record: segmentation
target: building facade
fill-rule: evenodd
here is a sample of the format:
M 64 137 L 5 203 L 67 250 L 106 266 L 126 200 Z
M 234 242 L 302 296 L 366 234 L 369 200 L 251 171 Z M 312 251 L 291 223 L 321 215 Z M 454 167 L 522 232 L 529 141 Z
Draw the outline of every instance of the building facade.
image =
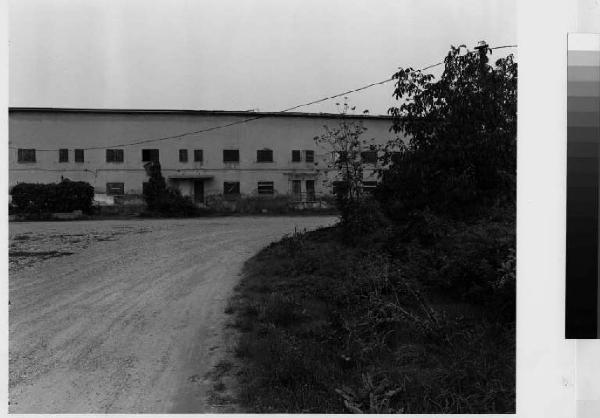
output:
M 164 110 L 129 110 L 9 108 L 9 175 L 10 187 L 20 182 L 37 183 L 59 182 L 62 178 L 90 183 L 94 188 L 97 199 L 110 201 L 113 195 L 141 195 L 148 178 L 144 165 L 152 161 L 160 162 L 163 175 L 168 183 L 201 204 L 211 195 L 231 196 L 250 195 L 270 196 L 291 195 L 304 200 L 311 200 L 332 192 L 337 173 L 331 166 L 334 156 L 331 149 L 315 143 L 314 137 L 324 134 L 324 126 L 334 127 L 340 124 L 340 116 L 331 114 Z M 392 137 L 390 118 L 385 116 L 349 115 L 345 117 L 362 123 L 367 128 L 363 139 L 372 139 L 374 144 L 383 144 Z M 365 185 L 371 188 L 376 180 L 375 171 L 378 163 L 373 153 L 365 152 Z

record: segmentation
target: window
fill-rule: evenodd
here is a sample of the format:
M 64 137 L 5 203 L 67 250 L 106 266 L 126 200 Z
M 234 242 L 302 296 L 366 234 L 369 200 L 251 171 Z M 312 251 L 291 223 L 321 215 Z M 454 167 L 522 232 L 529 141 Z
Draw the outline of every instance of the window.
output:
M 142 161 L 145 162 L 151 162 L 149 161 L 155 162 L 159 162 L 159 150 L 157 149 L 142 149 Z
M 19 148 L 18 151 L 18 162 L 36 162 L 36 150 L 34 149 L 23 149 Z
M 107 195 L 124 195 L 124 183 L 107 183 L 106 186 L 106 191 Z
M 188 150 L 186 149 L 180 149 L 179 152 L 179 161 L 182 162 L 188 162 Z
M 364 191 L 366 192 L 373 193 L 375 189 L 377 186 L 377 181 L 363 181 L 362 186 Z
M 257 190 L 259 195 L 273 195 L 274 193 L 274 183 L 272 182 L 268 182 L 262 181 L 264 182 L 258 182 L 258 188 Z
M 194 152 L 194 161 L 197 162 L 203 162 L 203 150 L 199 149 L 195 149 Z
M 223 187 L 224 192 L 223 193 L 225 197 L 235 197 L 240 195 L 240 183 L 238 182 L 224 182 L 224 189 Z
M 392 162 L 396 164 L 400 162 L 402 155 L 402 153 L 398 151 L 394 151 L 396 152 L 392 152 L 391 159 Z
M 314 151 L 312 150 L 306 150 L 302 151 L 298 150 L 292 150 L 292 162 L 301 162 L 302 160 L 302 154 L 304 154 L 304 161 L 310 163 L 314 162 Z
M 292 180 L 292 194 L 296 197 L 300 196 L 301 194 L 301 180 Z
M 309 163 L 315 162 L 314 161 L 314 151 L 312 150 L 306 150 L 305 153 L 305 161 Z
M 123 162 L 124 160 L 124 153 L 123 149 L 107 149 L 106 152 L 106 162 Z
M 306 180 L 306 189 L 307 201 L 315 201 L 315 181 L 313 180 Z
M 273 151 L 268 149 L 265 149 L 261 150 L 257 150 L 257 162 L 273 162 Z
M 223 150 L 223 162 L 228 163 L 238 163 L 239 161 L 239 150 Z
M 150 183 L 148 182 L 143 182 L 142 186 L 142 193 L 145 195 L 147 195 L 149 189 L 148 188 L 150 187 Z
M 74 152 L 74 156 L 75 162 L 79 163 L 83 163 L 84 161 L 84 150 L 82 149 L 75 149 Z
M 69 157 L 68 159 L 69 154 L 68 153 L 68 149 L 59 149 L 59 163 L 68 162 Z
M 377 151 L 365 151 L 361 152 L 361 159 L 363 163 L 372 164 L 376 164 L 377 160 Z

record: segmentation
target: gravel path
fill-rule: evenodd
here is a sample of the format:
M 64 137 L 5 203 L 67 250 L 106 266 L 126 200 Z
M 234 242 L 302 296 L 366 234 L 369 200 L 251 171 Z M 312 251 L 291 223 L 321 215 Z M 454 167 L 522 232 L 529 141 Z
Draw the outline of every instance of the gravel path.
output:
M 329 225 L 336 220 L 331 217 L 229 217 L 203 219 L 10 223 L 9 334 L 10 413 L 135 413 L 220 412 L 206 400 L 211 381 L 205 376 L 225 353 L 223 330 L 226 319 L 224 310 L 228 296 L 238 280 L 243 262 L 267 244 L 294 230 Z

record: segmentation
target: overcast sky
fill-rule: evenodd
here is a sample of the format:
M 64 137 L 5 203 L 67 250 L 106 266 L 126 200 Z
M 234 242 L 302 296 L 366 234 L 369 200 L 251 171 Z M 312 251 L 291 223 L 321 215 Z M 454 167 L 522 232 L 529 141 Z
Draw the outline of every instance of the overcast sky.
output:
M 451 44 L 474 46 L 481 39 L 492 45 L 516 44 L 516 6 L 514 0 L 190 0 L 12 0 L 10 4 L 9 57 L 9 102 L 11 106 L 124 108 L 210 109 L 275 111 L 387 78 L 400 66 L 422 67 L 441 60 Z M 389 83 L 349 96 L 349 101 L 360 109 L 370 109 L 372 113 L 384 113 L 392 103 L 393 84 Z M 334 101 L 301 109 L 305 111 L 336 112 Z M 498 57 L 514 50 L 500 50 Z

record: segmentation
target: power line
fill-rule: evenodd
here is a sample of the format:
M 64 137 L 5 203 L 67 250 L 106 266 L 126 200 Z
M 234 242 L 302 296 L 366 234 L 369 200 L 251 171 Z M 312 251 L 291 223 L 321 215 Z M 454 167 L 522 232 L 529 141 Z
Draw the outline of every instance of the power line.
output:
M 225 124 L 215 126 L 194 131 L 185 132 L 180 134 L 155 138 L 142 139 L 131 142 L 119 144 L 115 144 L 108 146 L 99 146 L 80 148 L 78 149 L 89 150 L 108 149 L 113 148 L 126 147 L 148 143 L 182 138 L 186 136 L 201 134 L 241 124 L 243 124 L 269 116 L 266 115 L 256 116 Z M 391 77 L 384 80 L 372 83 L 340 93 L 297 105 L 288 108 L 274 113 L 285 113 L 300 108 L 324 102 L 336 98 L 345 96 L 354 93 L 368 89 L 375 86 L 385 84 L 395 79 Z M 425 71 L 439 66 L 444 64 L 444 61 L 426 66 L 415 71 Z M 510 48 L 515 48 L 518 46 L 516 45 L 504 45 L 496 47 L 488 47 L 491 50 Z M 58 149 L 36 149 L 36 151 L 46 152 L 53 151 L 58 151 Z M 10 149 L 17 149 L 17 147 L 9 146 Z M 474 53 L 477 51 L 469 51 L 466 53 Z

